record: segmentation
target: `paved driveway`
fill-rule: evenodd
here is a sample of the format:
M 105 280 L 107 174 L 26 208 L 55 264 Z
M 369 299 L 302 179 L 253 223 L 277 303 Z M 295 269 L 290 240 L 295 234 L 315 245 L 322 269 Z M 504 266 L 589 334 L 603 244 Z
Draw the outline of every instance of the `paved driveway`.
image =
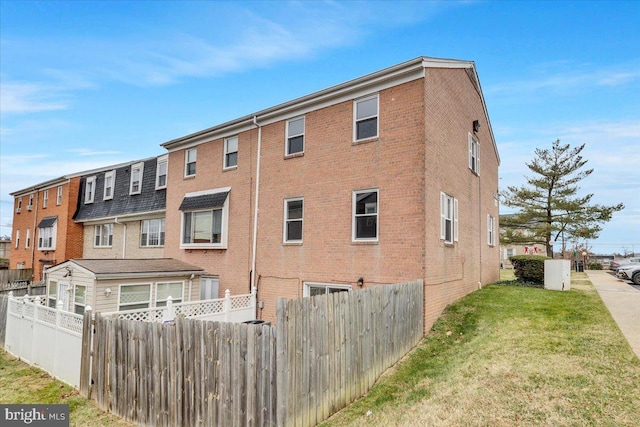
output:
M 629 282 L 618 279 L 613 274 L 603 270 L 590 270 L 586 272 L 590 280 L 595 287 L 623 334 L 627 339 L 636 355 L 640 358 L 640 286 L 634 286 Z

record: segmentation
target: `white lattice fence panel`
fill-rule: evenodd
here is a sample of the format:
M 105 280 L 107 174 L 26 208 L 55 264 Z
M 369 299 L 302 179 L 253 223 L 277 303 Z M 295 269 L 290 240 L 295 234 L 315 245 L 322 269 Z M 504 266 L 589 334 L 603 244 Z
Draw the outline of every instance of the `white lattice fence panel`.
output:
M 252 301 L 252 295 L 239 295 L 241 296 L 237 296 L 231 297 L 231 309 L 240 309 L 247 308 L 251 307 Z
M 202 301 L 190 303 L 176 304 L 174 306 L 176 316 L 181 314 L 188 318 L 191 317 L 196 317 L 211 314 L 221 313 L 224 312 L 224 300 L 210 300 L 206 301 Z

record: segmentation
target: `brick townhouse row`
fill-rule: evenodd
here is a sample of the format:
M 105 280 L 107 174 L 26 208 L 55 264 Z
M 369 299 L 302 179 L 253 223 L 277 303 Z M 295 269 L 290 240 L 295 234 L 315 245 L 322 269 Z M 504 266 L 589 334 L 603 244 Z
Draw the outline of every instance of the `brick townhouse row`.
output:
M 474 62 L 420 57 L 380 71 L 162 144 L 167 155 L 65 177 L 69 186 L 73 185 L 78 197 L 57 218 L 84 229 L 83 252 L 56 253 L 55 261 L 81 256 L 96 258 L 171 258 L 203 269 L 202 296 L 211 296 L 229 288 L 233 294 L 246 293 L 255 286 L 260 303 L 256 318 L 274 320 L 276 298 L 291 298 L 419 279 L 425 280 L 425 321 L 428 328 L 447 304 L 499 277 L 498 214 L 498 173 L 499 157 Z M 13 193 L 17 203 L 30 194 L 29 189 Z M 15 213 L 14 234 L 26 228 Z M 20 251 L 12 252 L 11 267 L 20 257 Z

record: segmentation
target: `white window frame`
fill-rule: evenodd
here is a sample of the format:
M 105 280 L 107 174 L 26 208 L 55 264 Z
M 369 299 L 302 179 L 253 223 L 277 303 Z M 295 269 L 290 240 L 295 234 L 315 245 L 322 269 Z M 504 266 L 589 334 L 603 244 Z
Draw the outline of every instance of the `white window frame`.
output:
M 113 199 L 114 195 L 115 181 L 116 175 L 116 171 L 112 170 L 105 173 L 104 180 L 104 189 L 103 200 L 109 200 Z M 111 180 L 111 185 L 107 185 L 109 180 Z M 109 194 L 107 193 L 110 189 Z
M 304 197 L 298 197 L 296 198 L 290 198 L 284 200 L 284 211 L 283 218 L 284 216 L 283 233 L 283 243 L 302 243 L 304 234 Z M 302 214 L 301 218 L 289 218 L 289 211 L 288 207 L 291 202 L 302 202 Z M 300 239 L 290 239 L 288 234 L 288 224 L 292 222 L 300 222 L 301 235 Z
M 51 308 L 56 308 L 57 304 L 58 285 L 57 281 L 50 280 L 48 285 L 47 294 L 48 306 Z M 53 289 L 53 294 L 52 292 Z
M 229 137 L 224 139 L 224 148 L 223 165 L 223 169 L 227 170 L 229 169 L 233 169 L 237 168 L 238 164 L 239 142 L 239 138 L 236 134 L 236 136 Z M 235 153 L 235 164 L 229 165 L 229 156 Z M 235 140 L 235 151 L 229 151 L 229 143 Z
M 27 207 L 27 210 L 30 211 L 33 209 L 33 202 L 34 196 L 32 192 L 30 195 L 29 193 L 29 199 Z
M 222 208 L 212 208 L 191 210 L 182 212 L 181 218 L 180 235 L 180 249 L 227 249 L 228 231 L 229 203 L 230 195 L 227 196 Z M 184 243 L 185 214 L 192 213 L 213 211 L 216 210 L 222 210 L 221 221 L 221 238 L 219 243 Z M 232 189 L 229 187 L 219 189 L 185 194 L 185 197 L 193 197 L 205 194 L 214 194 L 222 192 L 228 192 Z
M 113 224 L 109 223 L 105 224 L 99 224 L 94 226 L 94 239 L 93 244 L 95 248 L 105 248 L 112 247 L 113 241 Z
M 347 284 L 324 283 L 320 282 L 304 282 L 303 291 L 303 297 L 311 297 L 311 288 L 325 288 L 325 294 L 330 293 L 328 289 L 334 289 L 338 291 L 343 291 L 352 292 L 352 286 Z
M 152 306 L 151 302 L 152 302 L 151 294 L 152 292 L 152 283 L 130 283 L 119 285 L 118 298 L 118 311 L 145 309 L 142 307 L 126 308 L 129 307 L 146 304 L 146 308 L 151 308 Z M 147 286 L 149 290 L 147 294 L 147 298 L 146 301 L 139 301 L 126 303 L 122 303 L 123 290 L 135 286 Z
M 487 244 L 492 247 L 495 246 L 495 218 L 489 214 L 487 216 Z
M 468 135 L 468 144 L 469 158 L 468 156 L 469 169 L 478 176 L 480 172 L 480 147 L 479 143 L 470 132 Z
M 165 232 L 166 222 L 165 218 L 153 218 L 155 219 L 142 220 L 140 224 L 140 247 L 163 247 L 165 240 Z M 156 221 L 159 222 L 157 229 L 158 230 L 157 237 L 158 244 L 150 244 L 151 228 L 151 224 Z
M 441 191 L 440 196 L 440 210 L 441 216 L 440 239 L 444 241 L 447 244 L 452 244 L 458 241 L 458 200 L 452 196 Z M 447 239 L 447 230 L 450 225 L 451 229 L 451 238 Z
M 62 186 L 58 186 L 57 189 L 57 194 L 56 205 L 61 205 L 62 202 L 63 190 Z
M 379 238 L 380 214 L 380 194 L 378 188 L 372 188 L 370 189 L 352 191 L 352 242 L 378 242 Z M 376 237 L 357 237 L 357 224 L 358 218 L 365 217 L 369 217 L 371 216 L 375 216 L 376 226 Z M 376 201 L 375 212 L 371 212 L 367 211 L 359 214 L 356 212 L 357 208 L 357 198 L 359 194 L 376 193 Z
M 180 303 L 184 301 L 185 281 L 170 281 L 168 282 L 157 282 L 155 285 L 155 296 L 154 307 L 163 307 L 167 305 L 168 298 L 158 299 L 159 292 L 158 288 L 164 285 L 180 285 L 181 289 L 181 294 L 179 298 L 172 296 L 172 303 Z
M 17 249 L 19 248 L 20 238 L 20 230 L 18 229 L 16 230 L 15 241 L 15 248 Z
M 166 188 L 167 184 L 168 176 L 168 155 L 157 157 L 156 174 L 156 184 L 155 189 L 157 190 Z M 164 184 L 160 184 L 160 178 L 164 176 Z M 165 173 L 161 174 L 161 169 L 163 169 Z
M 17 201 L 16 213 L 20 213 L 21 212 L 22 202 L 22 196 L 18 198 Z
M 92 177 L 87 177 L 86 181 L 85 192 L 85 204 L 90 204 L 94 202 L 95 193 L 96 185 L 96 176 L 90 176 Z
M 286 127 L 285 150 L 285 156 L 292 156 L 299 155 L 304 153 L 305 143 L 306 120 L 306 116 L 301 116 L 291 119 L 286 122 Z M 302 151 L 291 152 L 291 140 L 298 137 L 302 137 Z M 302 132 L 298 133 L 291 133 L 291 124 L 302 120 Z
M 353 140 L 354 142 L 367 140 L 379 137 L 379 124 L 380 120 L 379 113 L 379 94 L 374 94 L 354 100 L 353 105 Z M 375 135 L 367 136 L 362 138 L 358 138 L 358 123 L 369 120 L 374 118 L 376 119 L 376 131 Z M 358 118 L 358 106 L 362 103 L 370 100 L 375 98 L 376 102 L 376 112 L 375 114 Z
M 144 168 L 144 164 L 145 163 L 142 162 L 131 165 L 130 188 L 130 195 L 140 194 L 142 190 L 143 178 Z M 135 182 L 134 177 L 137 173 L 139 179 Z M 133 185 L 138 182 L 137 188 Z
M 192 148 L 185 150 L 185 156 L 184 177 L 195 177 L 197 170 L 197 147 Z M 189 165 L 193 164 L 193 173 L 189 173 Z
M 74 287 L 74 296 L 73 303 L 74 313 L 83 315 L 85 311 L 86 303 L 86 298 L 87 286 L 75 284 Z M 78 300 L 78 291 L 79 287 L 83 289 L 82 296 L 81 295 L 82 301 Z
M 55 250 L 56 244 L 57 221 L 55 224 L 50 227 L 38 228 L 38 250 L 42 250 L 47 251 Z M 46 243 L 49 245 L 43 245 L 45 239 L 50 240 Z M 50 236 L 47 235 L 50 233 Z
M 28 249 L 30 248 L 30 241 L 31 237 L 30 234 L 30 230 L 28 227 L 26 230 L 26 235 L 25 248 Z
M 219 289 L 219 276 L 201 276 L 200 281 L 200 300 L 218 299 Z
M 48 200 L 49 190 L 47 189 L 43 191 L 43 208 L 47 208 L 48 204 Z

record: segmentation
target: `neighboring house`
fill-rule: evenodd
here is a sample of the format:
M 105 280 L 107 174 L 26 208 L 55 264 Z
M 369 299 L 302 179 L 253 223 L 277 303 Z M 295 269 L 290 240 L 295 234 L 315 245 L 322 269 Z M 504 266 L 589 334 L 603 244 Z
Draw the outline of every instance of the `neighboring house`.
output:
M 4 259 L 9 260 L 10 256 L 11 248 L 11 238 L 0 238 L 0 259 Z
M 33 268 L 33 281 L 43 281 L 45 268 L 70 258 L 80 257 L 82 253 L 83 227 L 71 220 L 77 204 L 80 179 L 77 175 L 68 175 L 41 183 L 31 187 L 11 193 L 14 198 L 14 207 L 12 236 L 13 242 L 10 259 L 10 269 Z
M 483 285 L 499 279 L 500 253 L 498 239 L 498 153 L 474 62 L 421 57 L 365 76 L 162 144 L 169 152 L 166 220 L 165 255 L 202 267 L 210 278 L 234 293 L 246 293 L 251 286 L 256 286 L 261 309 L 256 317 L 274 321 L 276 300 L 420 279 L 425 283 L 425 328 L 429 328 L 447 305 Z
M 80 190 L 77 210 L 73 219 L 84 226 L 83 258 L 118 258 L 122 259 L 143 258 L 162 258 L 164 250 L 167 162 L 167 155 L 130 162 L 83 173 L 80 179 Z
M 519 245 L 513 245 L 501 245 L 500 248 L 501 253 L 500 256 L 501 257 L 500 262 L 502 268 L 510 269 L 514 267 L 509 259 L 513 255 L 537 255 L 546 256 L 546 247 L 541 244 Z
M 121 311 L 164 306 L 170 295 L 175 303 L 200 299 L 200 291 L 199 278 L 203 271 L 199 268 L 177 260 L 153 258 L 144 260 L 100 259 L 75 259 L 66 261 L 49 268 L 47 272 L 47 304 L 51 307 L 56 307 L 58 300 L 62 300 L 62 309 L 83 315 L 86 305 L 91 306 L 93 310 L 101 312 Z

